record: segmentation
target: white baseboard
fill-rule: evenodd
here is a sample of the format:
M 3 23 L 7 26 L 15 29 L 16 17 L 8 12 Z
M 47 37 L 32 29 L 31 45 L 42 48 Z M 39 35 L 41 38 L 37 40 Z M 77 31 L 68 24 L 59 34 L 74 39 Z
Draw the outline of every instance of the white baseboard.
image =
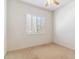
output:
M 54 43 L 55 43 L 62 46 L 70 49 L 75 50 L 75 48 L 68 46 L 65 44 L 58 42 L 54 41 Z
M 33 47 L 45 44 L 53 43 L 50 41 L 46 41 L 48 42 L 41 42 L 29 45 L 24 46 L 26 47 L 21 47 L 17 48 L 19 47 L 12 49 L 8 49 L 8 51 L 12 51 L 21 49 Z

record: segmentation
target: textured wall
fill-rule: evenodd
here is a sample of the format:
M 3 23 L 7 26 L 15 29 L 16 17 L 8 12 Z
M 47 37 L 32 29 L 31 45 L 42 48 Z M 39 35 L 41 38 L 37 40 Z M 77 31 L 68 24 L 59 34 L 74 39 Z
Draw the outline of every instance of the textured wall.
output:
M 65 6 L 62 7 L 56 10 L 54 14 L 55 14 L 54 21 L 55 19 L 55 27 L 54 25 L 55 33 L 55 37 L 54 42 L 55 42 L 66 47 L 74 49 L 75 41 L 75 21 L 74 16 L 75 18 L 74 13 L 74 9 L 75 9 L 74 5 L 74 1 L 70 3 L 65 5 Z
M 52 41 L 53 37 L 52 32 L 53 32 L 52 27 L 52 23 L 50 22 L 54 21 L 52 19 L 52 13 L 46 10 L 44 10 L 40 8 L 38 8 L 34 6 L 32 6 L 28 4 L 26 4 L 17 0 L 9 0 L 8 3 L 8 50 L 13 50 L 23 48 L 27 48 L 28 47 L 37 45 L 42 44 L 48 43 Z M 28 13 L 33 14 L 46 17 L 45 21 L 46 19 L 45 23 L 46 21 L 46 23 L 44 27 L 45 28 L 44 32 L 45 31 L 43 34 L 39 34 L 35 35 L 36 34 L 32 35 L 28 35 L 26 31 L 26 14 Z

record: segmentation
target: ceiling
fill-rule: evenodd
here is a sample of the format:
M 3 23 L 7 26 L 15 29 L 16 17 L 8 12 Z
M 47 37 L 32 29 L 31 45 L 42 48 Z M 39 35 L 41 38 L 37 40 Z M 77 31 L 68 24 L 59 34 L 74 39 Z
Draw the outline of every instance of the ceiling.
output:
M 52 5 L 49 7 L 45 7 L 45 4 L 46 0 L 20 0 L 26 3 L 28 3 L 32 5 L 46 9 L 50 11 L 52 11 L 56 9 L 57 8 L 69 3 L 70 2 L 75 1 L 73 0 L 58 0 L 60 4 L 59 6 L 52 6 Z

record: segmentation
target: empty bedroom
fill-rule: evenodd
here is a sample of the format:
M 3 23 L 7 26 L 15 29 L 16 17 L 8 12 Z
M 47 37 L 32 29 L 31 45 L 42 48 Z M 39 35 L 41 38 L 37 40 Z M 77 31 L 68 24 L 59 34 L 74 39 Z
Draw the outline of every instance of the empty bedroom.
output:
M 6 23 L 5 27 L 6 25 L 5 33 L 6 31 L 5 36 L 5 59 L 75 59 L 75 18 L 74 20 L 75 16 L 74 14 L 75 10 L 74 11 L 75 7 L 75 1 L 73 0 L 7 0 L 6 5 L 6 22 L 4 23 Z

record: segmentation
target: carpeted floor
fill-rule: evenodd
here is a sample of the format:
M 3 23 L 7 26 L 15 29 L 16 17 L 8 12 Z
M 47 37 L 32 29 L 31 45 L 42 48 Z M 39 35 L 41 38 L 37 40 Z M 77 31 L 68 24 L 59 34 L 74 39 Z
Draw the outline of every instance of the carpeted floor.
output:
M 56 44 L 49 44 L 45 45 L 39 46 L 36 47 L 23 49 L 9 52 L 8 53 L 5 58 L 6 59 L 75 59 L 74 56 L 75 52 L 74 54 L 74 51 L 67 48 L 65 48 Z

